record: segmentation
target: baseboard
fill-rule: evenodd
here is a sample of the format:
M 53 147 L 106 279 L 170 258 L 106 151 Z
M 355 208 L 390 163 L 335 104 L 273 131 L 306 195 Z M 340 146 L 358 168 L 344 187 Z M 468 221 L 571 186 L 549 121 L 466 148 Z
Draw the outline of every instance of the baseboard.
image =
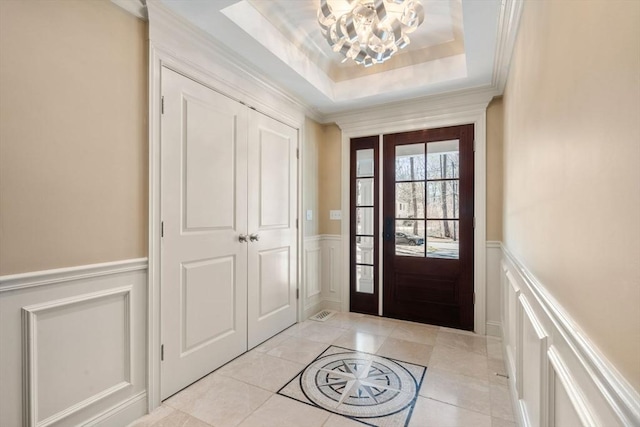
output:
M 546 289 L 507 248 L 502 247 L 503 259 L 501 273 L 502 306 L 501 311 L 505 360 L 512 384 L 514 406 L 521 426 L 554 425 L 590 425 L 599 426 L 640 425 L 640 395 L 604 356 L 566 311 L 550 294 Z
M 84 426 L 91 427 L 119 427 L 126 426 L 130 424 L 148 413 L 147 393 L 144 391 L 111 408 L 109 410 L 87 422 Z
M 499 322 L 491 321 L 487 321 L 486 324 L 486 335 L 494 337 L 501 338 L 503 337 L 502 324 Z

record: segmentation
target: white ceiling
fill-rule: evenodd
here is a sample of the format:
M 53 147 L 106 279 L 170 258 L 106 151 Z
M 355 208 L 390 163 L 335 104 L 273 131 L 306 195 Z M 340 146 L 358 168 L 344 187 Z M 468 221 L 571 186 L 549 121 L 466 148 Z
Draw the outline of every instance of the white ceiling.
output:
M 315 19 L 319 0 L 160 0 L 169 10 L 203 31 L 236 54 L 256 72 L 266 78 L 301 102 L 322 115 L 409 99 L 490 86 L 495 83 L 500 61 L 495 61 L 500 50 L 499 25 L 502 11 L 501 0 L 422 0 L 425 10 L 425 22 L 411 35 L 410 45 L 383 64 L 365 68 L 350 61 L 343 64 L 341 55 L 330 50 Z

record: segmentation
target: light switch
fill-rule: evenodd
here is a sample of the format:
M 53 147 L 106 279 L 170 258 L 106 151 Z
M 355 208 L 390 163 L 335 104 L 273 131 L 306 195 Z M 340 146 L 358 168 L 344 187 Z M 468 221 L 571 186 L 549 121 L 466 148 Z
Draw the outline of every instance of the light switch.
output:
M 311 210 L 307 210 L 306 213 L 306 219 L 307 221 L 311 221 L 313 218 L 313 211 Z
M 330 220 L 341 220 L 341 210 L 330 210 Z

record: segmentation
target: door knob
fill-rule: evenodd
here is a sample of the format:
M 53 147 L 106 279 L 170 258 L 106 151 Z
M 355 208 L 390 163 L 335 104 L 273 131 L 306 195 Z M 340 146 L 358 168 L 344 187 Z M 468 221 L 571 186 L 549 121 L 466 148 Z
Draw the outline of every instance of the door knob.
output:
M 255 233 L 249 236 L 250 241 L 253 242 L 258 241 L 259 239 L 259 235 Z
M 249 240 L 247 240 L 248 236 L 244 234 L 240 234 L 238 238 L 239 242 L 245 243 Z

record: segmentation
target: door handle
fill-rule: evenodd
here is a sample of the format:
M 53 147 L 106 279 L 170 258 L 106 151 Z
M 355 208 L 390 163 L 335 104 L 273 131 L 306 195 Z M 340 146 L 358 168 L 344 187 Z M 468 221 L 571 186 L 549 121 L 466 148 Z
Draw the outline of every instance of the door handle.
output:
M 244 234 L 240 234 L 238 238 L 239 242 L 243 243 L 247 243 L 248 242 L 247 237 L 248 239 L 248 236 Z
M 391 241 L 392 239 L 392 233 L 393 219 L 389 217 L 384 218 L 383 231 L 383 237 L 384 241 Z
M 259 235 L 255 233 L 249 236 L 250 241 L 253 242 L 259 241 Z

